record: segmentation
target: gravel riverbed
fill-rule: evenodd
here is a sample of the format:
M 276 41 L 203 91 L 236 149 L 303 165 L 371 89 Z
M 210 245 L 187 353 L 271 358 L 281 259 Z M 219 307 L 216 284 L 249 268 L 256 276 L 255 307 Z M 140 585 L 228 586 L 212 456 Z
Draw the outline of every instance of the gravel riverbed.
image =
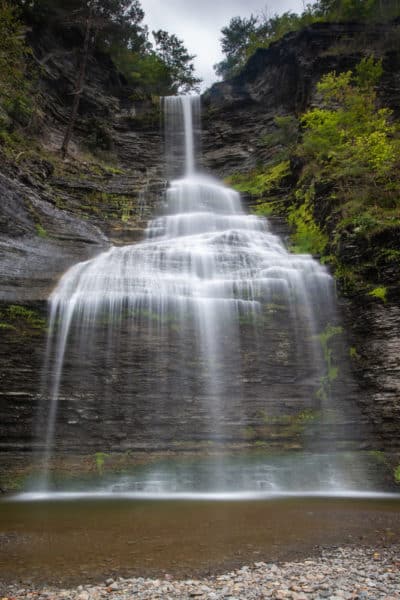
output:
M 371 600 L 382 599 L 389 600 L 400 599 L 400 546 L 392 546 L 388 548 L 341 548 L 322 552 L 319 557 L 294 562 L 274 563 L 257 562 L 250 566 L 245 566 L 237 570 L 199 579 L 176 579 L 165 573 L 157 579 L 144 578 L 108 579 L 100 585 L 81 585 L 72 589 L 59 589 L 47 587 L 36 588 L 29 586 L 23 588 L 13 585 L 3 590 L 3 599 L 58 600 L 123 600 L 127 599 L 148 600 L 158 599 L 237 600 L 247 599 L 252 600 L 268 599 L 279 600 Z

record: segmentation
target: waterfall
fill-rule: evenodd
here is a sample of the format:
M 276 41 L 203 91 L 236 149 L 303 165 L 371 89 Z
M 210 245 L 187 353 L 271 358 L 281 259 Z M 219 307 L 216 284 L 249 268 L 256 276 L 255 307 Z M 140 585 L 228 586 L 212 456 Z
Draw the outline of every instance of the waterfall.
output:
M 321 451 L 324 442 L 313 428 L 307 437 L 316 450 L 305 455 L 281 456 L 272 463 L 267 454 L 250 466 L 240 458 L 231 462 L 221 449 L 247 443 L 252 436 L 262 436 L 259 446 L 292 436 L 301 439 L 302 420 L 318 418 L 331 447 L 334 427 L 329 399 L 316 398 L 325 367 L 318 335 L 334 317 L 334 283 L 326 268 L 308 255 L 290 253 L 265 219 L 244 212 L 239 194 L 195 167 L 200 145 L 200 98 L 190 96 L 164 99 L 167 171 L 173 178 L 168 185 L 161 213 L 149 222 L 143 242 L 110 249 L 93 259 L 77 264 L 66 272 L 51 295 L 48 352 L 49 371 L 45 469 L 56 451 L 77 451 L 86 444 L 94 452 L 153 447 L 162 450 L 196 447 L 216 448 L 219 458 L 200 458 L 196 477 L 190 474 L 190 463 L 166 467 L 158 465 L 145 474 L 111 482 L 113 486 L 142 491 L 224 490 L 283 489 L 335 489 L 342 484 L 334 462 Z

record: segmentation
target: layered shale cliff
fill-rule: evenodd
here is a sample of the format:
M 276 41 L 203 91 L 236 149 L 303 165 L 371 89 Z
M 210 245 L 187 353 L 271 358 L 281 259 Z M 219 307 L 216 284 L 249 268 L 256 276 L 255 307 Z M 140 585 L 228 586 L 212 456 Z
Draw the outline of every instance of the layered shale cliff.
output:
M 32 46 L 35 75 L 39 78 L 35 101 L 38 107 L 35 116 L 34 131 L 25 136 L 21 132 L 17 142 L 7 138 L 1 144 L 0 202 L 0 254 L 1 402 L 0 446 L 5 451 L 28 451 L 32 446 L 34 425 L 46 340 L 47 299 L 59 278 L 74 263 L 87 259 L 105 250 L 113 243 L 122 244 L 141 239 L 148 217 L 153 213 L 164 184 L 159 109 L 159 102 L 135 98 L 135 91 L 129 87 L 106 55 L 97 52 L 90 57 L 88 73 L 82 95 L 79 113 L 68 158 L 62 162 L 59 151 L 70 114 L 79 60 L 79 31 L 59 27 L 56 31 L 36 25 L 28 35 Z
M 31 32 L 31 41 L 36 62 L 40 65 L 40 94 L 41 118 L 36 137 L 9 160 L 3 153 L 0 181 L 0 297 L 1 303 L 0 444 L 4 456 L 30 451 L 35 444 L 32 432 L 40 394 L 40 375 L 45 353 L 46 323 L 46 299 L 62 273 L 73 264 L 93 256 L 113 244 L 129 243 L 140 239 L 146 220 L 156 209 L 164 185 L 163 162 L 158 103 L 135 98 L 135 91 L 129 88 L 108 57 L 98 52 L 91 58 L 70 158 L 64 163 L 57 154 L 69 114 L 78 59 L 73 50 L 76 44 L 71 31 L 50 31 L 46 29 Z M 267 49 L 259 49 L 236 79 L 215 85 L 203 96 L 204 112 L 203 161 L 206 169 L 223 176 L 247 171 L 270 159 L 279 149 L 264 146 L 263 139 L 276 129 L 273 121 L 277 115 L 297 115 L 317 101 L 314 87 L 324 73 L 352 69 L 371 46 L 382 54 L 384 70 L 380 91 L 382 102 L 397 113 L 400 102 L 400 64 L 396 25 L 376 25 L 367 29 L 362 24 L 318 24 L 284 38 Z M 348 346 L 354 350 L 340 370 L 347 381 L 342 405 L 352 402 L 361 410 L 359 430 L 354 411 L 343 425 L 343 440 L 354 439 L 358 447 L 373 451 L 399 452 L 400 414 L 400 308 L 397 297 L 399 272 L 390 268 L 384 276 L 391 293 L 386 303 L 362 294 L 341 298 Z M 99 427 L 95 408 L 108 385 L 120 389 L 111 372 L 89 375 L 97 381 L 96 393 L 85 399 L 75 398 L 73 404 L 61 403 L 61 433 L 76 453 L 157 447 L 157 441 L 143 435 L 149 411 L 146 399 L 151 398 L 151 389 L 138 392 L 140 371 L 152 357 L 143 355 L 135 368 L 136 378 L 132 385 L 142 402 L 133 408 L 127 401 L 120 402 L 109 419 L 107 435 Z M 242 442 L 264 442 L 271 428 L 259 407 L 249 406 L 247 424 L 238 424 Z M 276 444 L 297 446 L 300 434 L 312 437 L 313 432 L 289 406 Z M 290 363 L 290 340 L 281 339 L 281 347 L 267 350 L 273 368 L 273 385 L 294 385 L 278 373 Z M 179 397 L 175 411 L 161 425 L 171 429 L 170 444 L 187 443 L 185 426 L 179 426 Z M 128 419 L 134 435 L 129 439 L 120 437 L 120 422 Z M 343 238 L 342 251 L 351 255 L 355 247 L 351 235 Z M 86 433 L 87 446 L 72 442 L 76 431 Z M 247 383 L 250 401 L 254 390 L 266 382 Z M 174 373 L 173 357 L 164 367 L 166 373 Z M 276 228 L 288 232 L 281 219 L 274 220 Z M 355 381 L 348 384 L 348 368 L 354 372 Z M 196 405 L 188 403 L 185 409 L 191 414 Z M 306 407 L 306 387 L 300 405 Z M 399 246 L 399 236 L 389 243 Z M 324 204 L 323 193 L 317 200 Z M 319 211 L 328 218 L 329 212 Z

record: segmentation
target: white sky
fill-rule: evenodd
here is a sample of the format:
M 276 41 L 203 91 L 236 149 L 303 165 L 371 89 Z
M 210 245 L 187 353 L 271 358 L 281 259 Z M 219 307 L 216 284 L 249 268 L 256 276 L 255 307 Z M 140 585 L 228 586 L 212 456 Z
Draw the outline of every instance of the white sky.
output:
M 252 14 L 266 13 L 271 16 L 276 13 L 280 14 L 288 10 L 300 13 L 303 9 L 303 0 L 238 0 L 142 0 L 141 4 L 145 14 L 144 22 L 149 26 L 149 31 L 163 29 L 175 34 L 184 41 L 185 46 L 191 54 L 196 54 L 195 64 L 198 75 L 204 80 L 203 88 L 209 87 L 216 79 L 213 69 L 213 65 L 221 60 L 220 40 L 222 27 L 228 25 L 231 18 L 235 16 L 248 17 Z

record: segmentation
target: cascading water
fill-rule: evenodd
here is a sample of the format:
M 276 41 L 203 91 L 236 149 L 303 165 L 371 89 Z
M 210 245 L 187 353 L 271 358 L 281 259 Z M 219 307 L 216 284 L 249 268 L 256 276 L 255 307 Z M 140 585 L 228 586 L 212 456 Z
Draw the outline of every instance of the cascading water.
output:
M 340 419 L 325 394 L 317 394 L 326 370 L 318 334 L 335 319 L 333 282 L 326 269 L 309 256 L 290 254 L 264 219 L 244 213 L 238 193 L 196 169 L 195 153 L 198 146 L 200 100 L 196 97 L 164 98 L 166 127 L 167 167 L 174 177 L 167 190 L 162 214 L 149 223 L 144 242 L 112 248 L 91 260 L 75 265 L 63 276 L 50 298 L 51 311 L 48 348 L 49 394 L 51 401 L 47 414 L 45 471 L 53 454 L 65 450 L 78 452 L 81 446 L 92 452 L 154 449 L 162 451 L 197 450 L 196 459 L 161 463 L 122 477 L 103 478 L 96 489 L 144 492 L 330 490 L 346 487 L 341 468 L 332 453 Z M 248 446 L 251 440 L 254 447 L 281 450 L 271 458 L 267 451 L 248 456 L 229 454 L 232 449 Z M 47 476 L 45 486 L 51 490 L 51 478 Z M 294 452 L 301 447 L 309 452 Z

